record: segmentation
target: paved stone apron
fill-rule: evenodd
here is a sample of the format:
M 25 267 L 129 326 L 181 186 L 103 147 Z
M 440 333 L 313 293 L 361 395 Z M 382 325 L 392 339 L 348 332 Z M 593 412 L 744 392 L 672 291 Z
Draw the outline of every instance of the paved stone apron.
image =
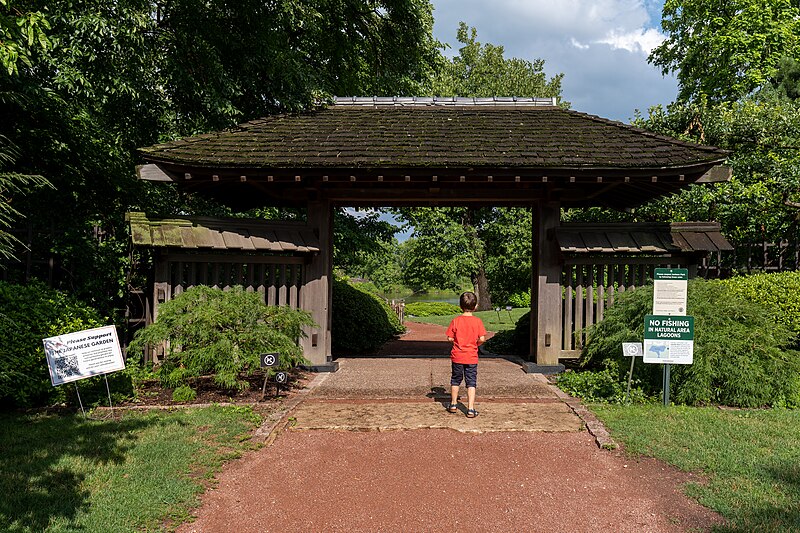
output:
M 559 397 L 543 376 L 525 373 L 518 363 L 500 358 L 482 359 L 479 365 L 477 408 L 479 416 L 474 419 L 466 418 L 466 389 L 462 386 L 458 414 L 447 413 L 445 409 L 449 401 L 450 358 L 341 358 L 339 371 L 322 377 L 306 397 L 291 413 L 290 428 L 294 430 L 327 429 L 350 430 L 390 430 L 431 428 L 442 429 L 446 428 L 467 432 L 522 431 L 565 432 L 581 431 L 586 427 L 570 406 Z

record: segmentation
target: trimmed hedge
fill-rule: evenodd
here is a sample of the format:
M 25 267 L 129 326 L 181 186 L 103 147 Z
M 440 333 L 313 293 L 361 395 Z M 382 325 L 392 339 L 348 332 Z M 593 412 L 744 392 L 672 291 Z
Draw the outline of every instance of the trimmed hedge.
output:
M 53 387 L 50 380 L 42 339 L 58 335 L 105 325 L 96 310 L 59 291 L 52 289 L 37 281 L 24 286 L 0 282 L 0 403 L 5 406 L 28 407 L 50 404 L 65 400 L 64 387 Z
M 385 301 L 375 295 L 355 287 L 342 280 L 333 280 L 332 351 L 338 355 L 372 353 L 387 341 L 405 331 L 397 316 Z
M 672 365 L 672 400 L 676 403 L 692 405 L 718 404 L 741 407 L 782 406 L 793 407 L 800 406 L 800 353 L 789 348 L 795 337 L 788 327 L 775 321 L 774 313 L 757 302 L 740 297 L 728 284 L 718 281 L 691 280 L 689 284 L 688 314 L 695 317 L 694 363 L 690 365 Z M 618 382 L 626 381 L 626 359 L 621 352 L 621 342 L 642 340 L 644 316 L 652 311 L 652 284 L 621 295 L 607 311 L 602 322 L 589 329 L 587 342 L 582 355 L 582 365 L 591 369 L 618 368 Z M 643 392 L 649 396 L 661 390 L 661 365 L 639 363 L 633 375 L 640 381 Z
M 417 317 L 444 316 L 460 314 L 462 311 L 459 306 L 444 302 L 412 302 L 405 305 L 405 314 Z
M 776 316 L 776 321 L 788 327 L 796 335 L 800 335 L 800 271 L 771 273 L 763 273 L 731 278 L 722 282 L 738 296 L 747 300 L 759 303 L 768 308 Z

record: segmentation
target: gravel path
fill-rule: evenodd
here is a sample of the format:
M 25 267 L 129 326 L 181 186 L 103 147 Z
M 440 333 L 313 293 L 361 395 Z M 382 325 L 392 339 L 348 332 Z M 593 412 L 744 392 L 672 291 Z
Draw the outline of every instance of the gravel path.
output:
M 700 480 L 651 459 L 632 459 L 617 451 L 601 450 L 574 411 L 586 409 L 553 390 L 540 376 L 525 374 L 516 363 L 500 359 L 484 359 L 479 369 L 479 417 L 474 420 L 446 412 L 440 403 L 447 392 L 449 343 L 441 341 L 445 327 L 408 323 L 409 333 L 384 348 L 384 355 L 437 355 L 432 358 L 363 358 L 343 360 L 338 373 L 320 376 L 289 415 L 295 424 L 278 435 L 270 445 L 228 465 L 218 477 L 218 486 L 204 495 L 194 523 L 181 525 L 179 532 L 411 532 L 415 531 L 506 532 L 668 532 L 705 531 L 722 519 L 681 494 L 681 484 Z
M 683 496 L 678 487 L 693 478 L 653 460 L 635 461 L 617 453 L 600 450 L 587 432 L 553 433 L 495 433 L 469 434 L 433 429 L 427 430 L 375 432 L 335 431 L 286 431 L 271 446 L 237 461 L 219 476 L 219 487 L 205 495 L 196 522 L 182 526 L 180 532 L 361 531 L 399 532 L 444 530 L 472 531 L 599 532 L 674 532 L 707 530 L 719 517 Z

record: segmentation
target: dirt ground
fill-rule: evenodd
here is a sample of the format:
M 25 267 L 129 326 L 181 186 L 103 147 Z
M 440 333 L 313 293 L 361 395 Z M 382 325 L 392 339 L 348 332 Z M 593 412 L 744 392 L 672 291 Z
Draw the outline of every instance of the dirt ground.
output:
M 219 487 L 205 495 L 195 523 L 182 525 L 180 532 L 359 531 L 421 531 L 644 532 L 704 531 L 720 520 L 715 514 L 686 498 L 678 487 L 694 477 L 680 473 L 655 460 L 635 460 L 618 453 L 600 450 L 587 432 L 549 433 L 500 432 L 467 434 L 449 430 L 427 429 L 381 432 L 288 430 L 267 448 L 251 454 L 231 465 L 219 477 Z
M 471 532 L 666 532 L 705 531 L 722 522 L 721 517 L 686 497 L 681 490 L 683 483 L 704 481 L 652 459 L 627 457 L 624 452 L 603 450 L 585 427 L 591 427 L 579 402 L 566 398 L 541 376 L 525 374 L 516 362 L 497 358 L 484 360 L 479 367 L 478 419 L 445 412 L 449 377 L 448 342 L 440 342 L 445 327 L 409 323 L 409 332 L 380 351 L 385 357 L 343 359 L 336 374 L 296 375 L 294 385 L 282 399 L 286 421 L 256 433 L 269 444 L 227 465 L 217 478 L 216 487 L 204 494 L 192 522 L 181 525 L 178 532 L 397 532 L 447 530 Z M 197 401 L 214 397 L 201 391 Z

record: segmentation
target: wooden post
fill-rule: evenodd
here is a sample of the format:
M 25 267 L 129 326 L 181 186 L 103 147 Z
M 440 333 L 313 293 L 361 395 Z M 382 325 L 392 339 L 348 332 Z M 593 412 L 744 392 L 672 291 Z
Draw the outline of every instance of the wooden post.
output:
M 302 342 L 305 358 L 309 360 L 314 369 L 326 371 L 335 371 L 337 365 L 332 362 L 331 348 L 332 290 L 333 212 L 329 201 L 308 202 L 307 220 L 309 228 L 319 237 L 320 252 L 312 257 L 309 263 L 304 269 L 304 286 L 301 292 L 301 308 L 311 313 L 314 320 L 320 327 L 306 329 L 306 337 Z
M 562 291 L 560 281 L 562 267 L 560 263 L 560 251 L 555 233 L 560 221 L 560 205 L 556 202 L 538 203 L 533 210 L 533 240 L 531 319 L 531 338 L 530 353 L 537 366 L 557 367 L 562 346 Z

